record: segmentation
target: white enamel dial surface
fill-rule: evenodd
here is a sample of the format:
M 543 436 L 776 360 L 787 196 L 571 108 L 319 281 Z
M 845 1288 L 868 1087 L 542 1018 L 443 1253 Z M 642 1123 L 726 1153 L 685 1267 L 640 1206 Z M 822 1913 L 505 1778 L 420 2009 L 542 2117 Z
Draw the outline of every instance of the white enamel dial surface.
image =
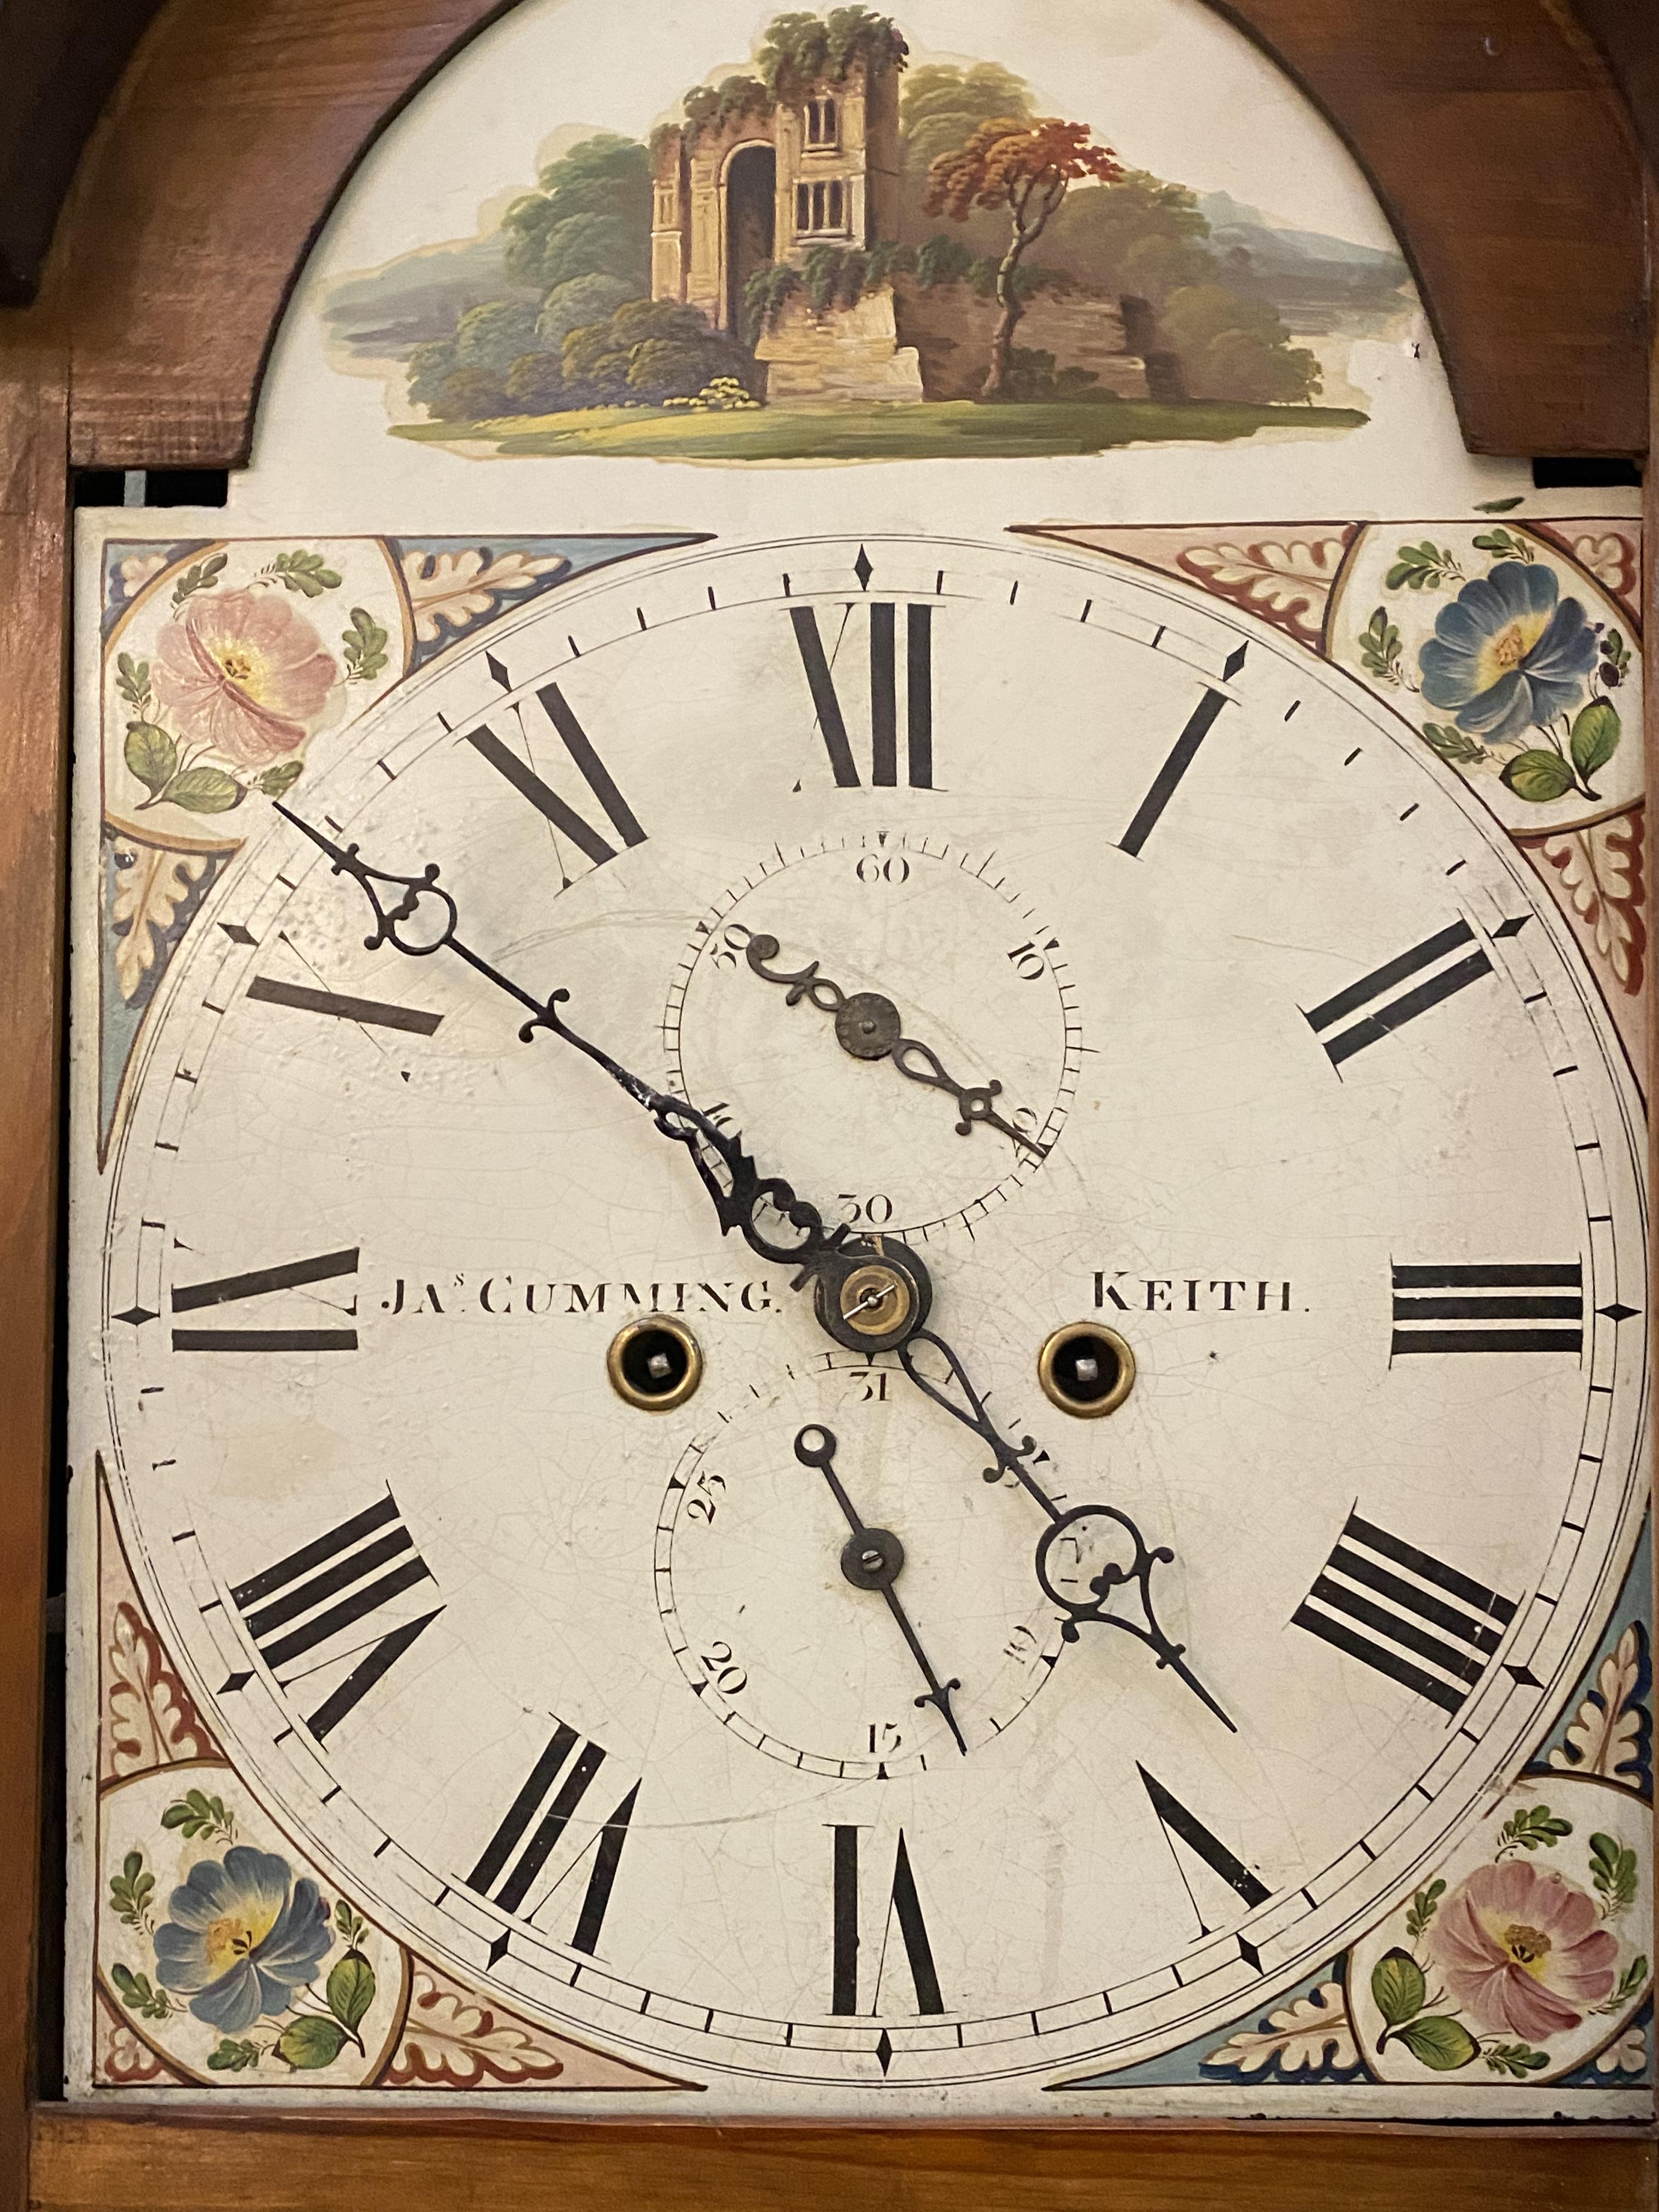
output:
M 1472 799 L 1352 685 L 1275 635 L 1150 574 L 1022 548 L 897 538 L 703 548 L 566 586 L 453 647 L 395 692 L 290 794 L 297 814 L 394 877 L 438 866 L 469 947 L 651 1086 L 690 1098 L 833 1226 L 907 1239 L 932 1276 L 932 1321 L 1030 1483 L 883 1353 L 832 1344 L 792 1271 L 721 1231 L 691 1159 L 617 1083 L 453 951 L 372 950 L 362 888 L 274 811 L 222 878 L 165 982 L 115 1172 L 104 1276 L 104 1369 L 120 1514 L 162 1628 L 239 1764 L 367 1910 L 517 2003 L 750 2109 L 1033 2108 L 1045 2081 L 1180 2044 L 1328 1960 L 1519 1762 L 1583 1659 L 1639 1512 L 1644 1246 L 1635 1091 L 1561 924 L 1521 858 Z M 1135 1385 L 1108 1418 L 1070 1416 L 1038 1388 L 1038 1352 L 1056 1327 L 1108 1322 L 1133 1349 Z M 636 1410 L 606 1379 L 612 1336 L 655 1308 L 696 1333 L 702 1388 L 668 1413 Z M 848 1047 L 872 1000 L 892 1010 L 904 1042 L 874 1058 Z M 874 1583 L 843 1571 L 849 1542 L 889 1560 Z M 924 1341 L 911 1357 L 949 1395 L 944 1355 Z

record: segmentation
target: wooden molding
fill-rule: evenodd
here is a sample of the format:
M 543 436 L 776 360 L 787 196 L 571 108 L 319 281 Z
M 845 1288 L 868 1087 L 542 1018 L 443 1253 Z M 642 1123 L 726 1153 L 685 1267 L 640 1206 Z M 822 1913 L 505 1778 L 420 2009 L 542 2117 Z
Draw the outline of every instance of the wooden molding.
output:
M 166 0 L 143 36 L 83 161 L 59 230 L 50 281 L 73 321 L 72 456 L 78 466 L 230 467 L 246 461 L 262 369 L 286 299 L 321 224 L 367 147 L 433 72 L 511 3 L 507 0 Z M 1640 167 L 1631 117 L 1595 44 L 1557 0 L 1210 0 L 1289 70 L 1333 120 L 1371 177 L 1415 266 L 1443 349 L 1467 443 L 1477 453 L 1636 454 L 1646 448 L 1645 279 Z M 1613 16 L 1624 0 L 1584 0 Z
M 190 2176 L 208 2177 L 211 2202 L 287 2212 L 349 2205 L 355 2212 L 441 2212 L 441 2208 L 499 2204 L 520 2212 L 838 2212 L 854 2203 L 892 2212 L 1401 2212 L 1401 2205 L 1440 2204 L 1464 2212 L 1539 2212 L 1545 2207 L 1651 2212 L 1659 2151 L 1647 2133 L 1578 2130 L 1491 2136 L 1485 2129 L 1398 2130 L 1350 2124 L 1343 2130 L 1075 2124 L 1053 2130 L 905 2128 L 727 2127 L 537 2121 L 499 2112 L 430 2119 L 391 2112 L 351 2118 L 276 2116 L 244 2107 L 235 2113 L 155 2112 L 119 2119 L 74 2107 L 37 2109 L 31 2197 L 34 2212 L 175 2212 Z

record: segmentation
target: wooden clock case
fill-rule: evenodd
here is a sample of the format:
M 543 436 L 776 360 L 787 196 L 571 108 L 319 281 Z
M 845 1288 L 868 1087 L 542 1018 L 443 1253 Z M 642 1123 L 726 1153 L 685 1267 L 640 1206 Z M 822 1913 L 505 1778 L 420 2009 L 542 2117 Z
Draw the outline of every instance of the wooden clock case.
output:
M 315 234 L 368 145 L 434 70 L 505 7 L 484 0 L 60 0 L 11 27 L 0 115 L 0 957 L 6 1048 L 0 1059 L 0 1212 L 8 1261 L 0 1279 L 0 2209 L 239 2203 L 262 2208 L 635 2204 L 726 2211 L 759 2204 L 1084 2208 L 1351 2205 L 1633 2209 L 1654 2203 L 1659 2153 L 1651 2130 L 1067 2121 L 1048 2129 L 696 2125 L 313 2110 L 304 2114 L 181 2107 L 109 2114 L 58 2101 L 53 2030 L 62 1845 L 53 1773 L 63 1646 L 47 1597 L 63 1358 L 60 1282 L 69 517 L 77 470 L 234 469 L 246 459 L 263 368 L 291 286 Z M 1469 449 L 1511 456 L 1639 458 L 1659 411 L 1647 288 L 1659 221 L 1659 34 L 1644 0 L 1237 0 L 1223 12 L 1292 75 L 1348 141 L 1392 219 L 1436 326 Z M 1659 501 L 1649 479 L 1645 604 L 1654 611 Z M 1659 744 L 1659 704 L 1650 700 L 1648 745 Z

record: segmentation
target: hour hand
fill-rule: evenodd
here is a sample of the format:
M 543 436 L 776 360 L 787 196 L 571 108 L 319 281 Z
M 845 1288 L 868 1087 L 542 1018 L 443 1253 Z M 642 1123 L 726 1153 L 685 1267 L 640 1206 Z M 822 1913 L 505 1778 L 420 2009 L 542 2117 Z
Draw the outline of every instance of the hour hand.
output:
M 1046 1158 L 1048 1149 L 1000 1114 L 994 1104 L 1004 1088 L 998 1079 L 981 1085 L 963 1085 L 948 1073 L 938 1054 L 927 1043 L 902 1035 L 902 1018 L 894 1002 L 882 993 L 866 991 L 847 995 L 835 981 L 821 974 L 817 960 L 793 972 L 780 972 L 769 965 L 780 953 L 779 939 L 769 934 L 751 936 L 744 951 L 748 966 L 760 978 L 787 988 L 788 1006 L 807 1000 L 817 1011 L 833 1015 L 837 1042 L 851 1057 L 872 1062 L 887 1057 L 906 1079 L 943 1091 L 957 1104 L 957 1133 L 969 1135 L 977 1122 L 994 1129 L 1037 1158 Z

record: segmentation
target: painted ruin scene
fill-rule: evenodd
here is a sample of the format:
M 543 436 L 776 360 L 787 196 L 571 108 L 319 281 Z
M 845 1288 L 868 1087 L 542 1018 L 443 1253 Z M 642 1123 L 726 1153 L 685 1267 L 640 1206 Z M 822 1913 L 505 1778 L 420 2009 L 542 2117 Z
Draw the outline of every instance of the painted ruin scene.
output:
M 479 456 L 594 453 L 737 460 L 1078 453 L 1145 441 L 1340 435 L 1368 420 L 1346 368 L 1356 341 L 1398 339 L 1417 312 L 1405 264 L 1388 245 L 1350 243 L 1292 205 L 1270 213 L 1206 179 L 1248 172 L 1253 76 L 1242 77 L 1232 147 L 1206 161 L 1200 118 L 1182 129 L 1178 81 L 1149 102 L 1144 63 L 1113 100 L 1112 24 L 1144 51 L 1188 0 L 1103 0 L 1103 66 L 1068 91 L 1016 51 L 1020 10 L 921 3 L 935 36 L 979 32 L 991 52 L 933 50 L 915 22 L 854 6 L 762 19 L 741 66 L 718 62 L 730 9 L 676 11 L 662 40 L 629 40 L 617 15 L 607 19 L 621 82 L 593 106 L 638 112 L 634 129 L 589 126 L 561 115 L 559 81 L 529 68 L 512 99 L 534 102 L 540 137 L 534 176 L 496 173 L 476 236 L 430 240 L 373 268 L 331 275 L 320 303 L 332 366 L 384 379 L 392 434 Z M 647 106 L 668 69 L 706 43 L 710 66 L 659 112 Z M 1282 160 L 1263 184 L 1295 186 L 1293 167 Z

